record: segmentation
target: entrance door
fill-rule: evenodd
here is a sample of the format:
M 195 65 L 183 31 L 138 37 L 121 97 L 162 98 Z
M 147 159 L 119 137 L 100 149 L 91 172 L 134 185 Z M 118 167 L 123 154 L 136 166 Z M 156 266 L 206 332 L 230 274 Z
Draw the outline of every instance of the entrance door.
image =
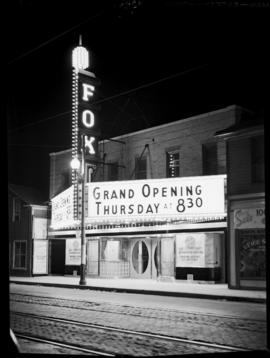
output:
M 151 250 L 150 241 L 149 239 L 144 237 L 140 237 L 133 240 L 131 244 L 130 268 L 130 273 L 131 277 L 142 278 L 150 278 L 151 276 Z
M 160 254 L 161 262 L 161 276 L 172 277 L 174 277 L 175 263 L 175 261 L 174 238 L 170 238 L 162 237 L 160 242 L 161 246 Z
M 54 240 L 51 240 L 51 274 L 60 275 L 64 275 L 65 273 L 65 240 L 56 239 L 52 239 Z
M 98 275 L 99 273 L 99 240 L 89 240 L 88 243 L 87 266 L 87 274 L 90 275 Z

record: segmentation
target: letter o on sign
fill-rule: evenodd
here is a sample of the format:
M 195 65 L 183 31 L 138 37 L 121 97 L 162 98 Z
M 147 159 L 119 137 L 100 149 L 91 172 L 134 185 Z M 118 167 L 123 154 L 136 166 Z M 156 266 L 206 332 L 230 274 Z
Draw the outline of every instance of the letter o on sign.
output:
M 92 112 L 89 110 L 85 110 L 84 112 L 83 110 L 82 117 L 82 122 L 86 128 L 90 128 L 94 126 L 95 122 L 95 118 L 93 112 Z

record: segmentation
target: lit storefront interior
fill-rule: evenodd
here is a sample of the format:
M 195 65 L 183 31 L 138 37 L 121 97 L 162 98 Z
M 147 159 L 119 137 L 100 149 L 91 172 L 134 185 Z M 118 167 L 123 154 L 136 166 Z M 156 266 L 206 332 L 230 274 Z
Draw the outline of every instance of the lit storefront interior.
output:
M 96 276 L 112 278 L 152 278 L 156 279 L 157 277 L 182 280 L 191 279 L 205 281 L 225 282 L 225 237 L 223 231 L 209 232 L 186 232 L 170 234 L 161 234 L 114 236 L 98 236 L 87 240 L 87 255 L 88 259 L 87 266 L 87 274 L 90 276 Z

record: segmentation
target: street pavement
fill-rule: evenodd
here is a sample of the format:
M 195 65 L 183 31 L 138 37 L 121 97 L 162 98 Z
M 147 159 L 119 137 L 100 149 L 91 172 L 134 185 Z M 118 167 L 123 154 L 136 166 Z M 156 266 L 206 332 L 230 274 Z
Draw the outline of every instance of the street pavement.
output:
M 144 305 L 136 303 L 137 299 L 133 300 L 128 298 L 137 295 L 103 292 L 71 290 L 57 288 L 53 295 L 53 287 L 35 287 L 34 295 L 30 295 L 32 287 L 28 287 L 28 296 L 26 296 L 27 286 L 11 284 L 12 299 L 10 305 L 11 310 L 18 310 L 25 312 L 70 319 L 84 322 L 145 332 L 156 333 L 189 339 L 234 346 L 247 349 L 266 349 L 266 334 L 265 305 L 256 303 L 227 302 L 198 299 L 191 299 L 194 303 L 193 309 L 183 307 L 188 298 L 163 297 L 163 306 L 151 303 L 152 296 L 146 296 Z M 48 338 L 52 337 L 57 334 L 63 340 L 69 338 L 71 342 L 75 340 L 74 327 L 64 327 L 60 330 L 47 329 Z M 22 330 L 27 326 L 28 330 L 36 334 L 44 335 L 45 325 L 34 324 L 33 320 L 22 320 L 14 324 L 19 324 Z M 236 307 L 240 310 L 253 310 L 261 313 L 256 319 L 255 315 L 251 318 L 245 313 L 237 315 L 230 311 L 229 306 Z M 217 307 L 211 314 L 211 301 L 213 305 L 227 308 L 227 315 L 218 313 Z M 115 340 L 110 337 L 112 345 L 120 345 L 124 348 L 125 340 Z M 208 309 L 204 311 L 197 311 L 199 304 L 208 305 Z M 68 298 L 60 292 L 73 291 L 72 297 Z M 178 302 L 178 307 L 169 302 Z M 46 289 L 51 292 L 44 295 Z M 81 340 L 87 341 L 87 335 Z M 119 297 L 125 295 L 125 300 Z M 99 338 L 95 337 L 99 343 Z
M 20 283 L 42 285 L 57 287 L 63 287 L 87 289 L 96 289 L 121 292 L 152 294 L 171 296 L 201 298 L 224 299 L 233 301 L 252 302 L 257 302 L 266 303 L 266 291 L 260 290 L 242 290 L 230 289 L 227 284 L 212 284 L 200 283 L 192 281 L 176 281 L 170 282 L 154 280 L 130 279 L 122 279 L 116 278 L 112 279 L 92 278 L 86 278 L 87 283 L 84 287 L 79 285 L 79 276 L 37 276 L 33 277 L 10 277 L 10 283 Z

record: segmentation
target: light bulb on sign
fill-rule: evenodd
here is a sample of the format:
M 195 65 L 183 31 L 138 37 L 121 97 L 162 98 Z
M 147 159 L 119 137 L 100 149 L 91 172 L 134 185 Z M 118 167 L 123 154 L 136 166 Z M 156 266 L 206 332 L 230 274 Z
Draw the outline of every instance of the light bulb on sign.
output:
M 72 169 L 77 170 L 79 170 L 80 166 L 80 162 L 78 158 L 76 157 L 74 158 L 73 158 L 70 164 Z
M 89 53 L 87 49 L 81 45 L 81 37 L 80 35 L 79 45 L 73 50 L 72 55 L 72 65 L 77 71 L 81 69 L 83 69 L 83 70 L 89 67 Z

